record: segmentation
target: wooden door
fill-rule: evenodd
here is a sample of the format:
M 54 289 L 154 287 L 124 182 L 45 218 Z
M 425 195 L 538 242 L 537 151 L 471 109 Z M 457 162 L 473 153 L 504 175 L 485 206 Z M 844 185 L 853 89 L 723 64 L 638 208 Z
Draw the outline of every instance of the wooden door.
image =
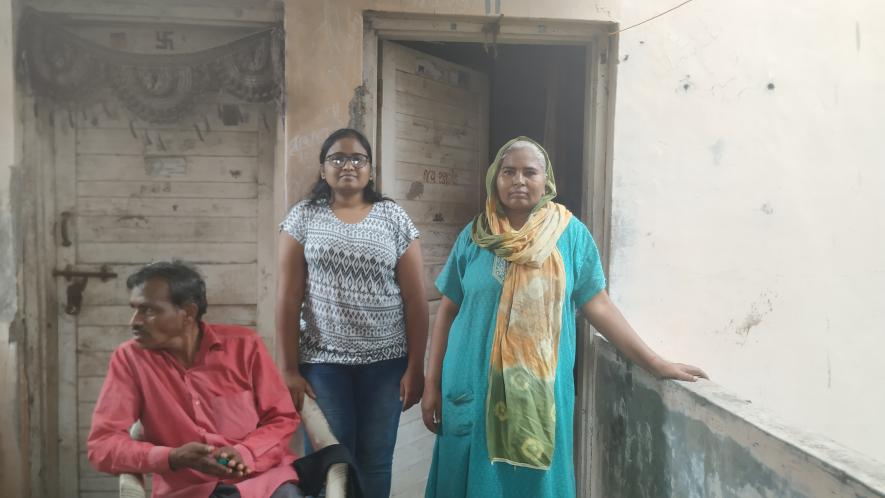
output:
M 434 284 L 459 232 L 479 210 L 483 196 L 483 178 L 488 156 L 488 81 L 484 73 L 390 42 L 382 42 L 381 117 L 379 160 L 379 181 L 381 189 L 404 208 L 420 230 L 432 324 L 440 296 Z M 394 461 L 392 497 L 422 497 L 432 452 L 434 437 L 423 425 L 418 406 L 402 415 Z
M 274 235 L 273 186 L 276 111 L 267 106 L 216 102 L 200 104 L 188 118 L 171 125 L 154 125 L 137 120 L 118 103 L 107 103 L 75 112 L 59 109 L 54 111 L 55 202 L 58 227 L 57 267 L 89 271 L 106 270 L 117 274 L 114 279 L 89 278 L 82 294 L 82 305 L 77 315 L 66 310 L 71 282 L 58 277 L 59 390 L 61 485 L 64 490 L 79 490 L 80 498 L 117 497 L 117 478 L 96 472 L 87 462 L 85 445 L 93 408 L 106 372 L 110 353 L 120 344 L 130 338 L 127 276 L 147 262 L 177 259 L 193 264 L 206 279 L 209 305 L 206 321 L 242 324 L 257 328 L 273 352 Z

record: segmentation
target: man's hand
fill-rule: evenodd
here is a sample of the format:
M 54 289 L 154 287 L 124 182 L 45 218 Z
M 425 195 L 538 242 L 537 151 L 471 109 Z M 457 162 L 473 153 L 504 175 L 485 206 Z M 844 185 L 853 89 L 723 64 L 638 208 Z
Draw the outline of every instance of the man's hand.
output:
M 305 378 L 298 373 L 286 371 L 288 372 L 284 372 L 284 380 L 291 394 L 295 407 L 299 412 L 302 410 L 303 402 L 303 398 L 305 394 L 309 395 L 312 399 L 316 399 L 316 396 L 310 385 Z
M 216 451 L 215 447 L 201 443 L 195 442 L 191 442 L 171 450 L 169 454 L 169 465 L 172 470 L 178 470 L 184 468 L 189 468 L 207 474 L 222 477 L 231 475 L 234 471 L 226 466 L 219 463 L 213 454 Z
M 233 447 L 226 446 L 216 449 L 213 453 L 215 460 L 220 464 L 225 466 L 229 469 L 229 473 L 239 477 L 247 475 L 253 471 L 246 466 L 241 456 Z

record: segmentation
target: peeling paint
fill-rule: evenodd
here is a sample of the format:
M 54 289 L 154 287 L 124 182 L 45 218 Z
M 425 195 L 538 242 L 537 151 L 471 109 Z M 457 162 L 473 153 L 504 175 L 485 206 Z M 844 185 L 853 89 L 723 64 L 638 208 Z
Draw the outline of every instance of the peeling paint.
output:
M 726 328 L 741 338 L 739 345 L 745 344 L 752 329 L 762 323 L 763 318 L 773 310 L 773 298 L 776 296 L 769 292 L 763 292 L 760 296 L 758 300 L 752 303 L 749 310 L 745 316 L 739 319 L 732 319 Z
M 362 131 L 366 130 L 365 123 L 365 115 L 367 111 L 366 99 L 368 92 L 366 85 L 362 84 L 354 89 L 354 94 L 348 105 L 349 120 L 348 127 Z

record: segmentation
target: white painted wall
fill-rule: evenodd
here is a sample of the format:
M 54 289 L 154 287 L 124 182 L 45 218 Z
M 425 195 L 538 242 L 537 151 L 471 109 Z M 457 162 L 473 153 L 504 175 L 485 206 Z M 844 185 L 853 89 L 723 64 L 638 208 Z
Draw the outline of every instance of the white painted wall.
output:
M 628 318 L 653 347 L 666 356 L 702 365 L 714 380 L 802 429 L 823 434 L 885 463 L 885 371 L 882 367 L 885 333 L 885 1 L 870 0 L 782 2 L 697 0 L 669 14 L 620 35 L 613 176 L 613 247 L 610 272 L 612 294 Z M 622 28 L 679 4 L 674 0 L 623 0 L 619 8 Z

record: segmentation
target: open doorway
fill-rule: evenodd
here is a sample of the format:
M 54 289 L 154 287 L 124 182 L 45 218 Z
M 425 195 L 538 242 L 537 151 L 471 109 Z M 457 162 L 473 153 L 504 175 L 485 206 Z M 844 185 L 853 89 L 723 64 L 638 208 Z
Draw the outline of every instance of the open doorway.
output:
M 383 41 L 380 45 L 380 93 L 379 132 L 380 138 L 378 179 L 384 193 L 403 205 L 422 233 L 428 297 L 432 300 L 440 298 L 433 284 L 459 232 L 481 208 L 485 194 L 484 175 L 497 150 L 511 138 L 524 134 L 545 146 L 553 162 L 558 188 L 558 200 L 579 217 L 585 212 L 585 138 L 586 46 L 506 44 L 488 46 L 481 43 L 404 41 Z
M 485 46 L 481 43 L 447 42 L 418 42 L 402 41 L 402 45 L 456 64 L 462 65 L 485 74 L 489 82 L 488 129 L 488 160 L 485 165 L 491 163 L 498 149 L 511 138 L 521 135 L 527 136 L 543 145 L 551 158 L 558 183 L 558 196 L 556 200 L 577 214 L 582 212 L 581 188 L 583 180 L 585 72 L 586 50 L 585 46 L 508 44 Z
M 605 163 L 604 141 L 601 154 L 597 151 L 599 115 L 589 115 L 595 107 L 596 83 L 601 78 L 592 61 L 600 59 L 592 44 L 510 43 L 489 44 L 476 41 L 381 40 L 377 41 L 377 52 L 366 51 L 370 78 L 373 58 L 377 53 L 377 177 L 382 191 L 404 207 L 421 232 L 427 291 L 432 324 L 440 296 L 433 285 L 460 231 L 480 210 L 485 196 L 484 173 L 501 145 L 516 136 L 525 135 L 545 146 L 553 162 L 559 194 L 556 200 L 590 225 L 589 215 L 601 197 L 592 195 L 605 181 L 599 182 L 599 165 Z M 433 435 L 424 429 L 419 410 L 414 408 L 402 416 L 394 462 L 392 496 L 418 496 L 423 489 L 432 453 Z M 576 371 L 577 389 L 583 391 L 581 357 Z M 576 442 L 583 433 L 583 427 L 576 427 Z M 578 448 L 576 463 L 584 461 Z

